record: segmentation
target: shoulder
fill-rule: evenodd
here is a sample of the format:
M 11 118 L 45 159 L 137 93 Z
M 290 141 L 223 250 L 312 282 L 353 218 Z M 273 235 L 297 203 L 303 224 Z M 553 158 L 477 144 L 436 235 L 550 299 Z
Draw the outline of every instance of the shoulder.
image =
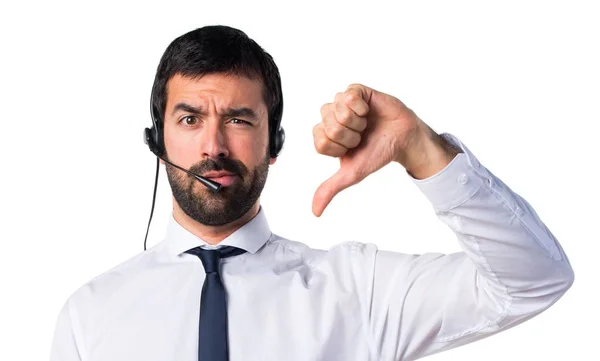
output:
M 353 241 L 342 241 L 326 247 L 316 247 L 300 241 L 291 240 L 275 234 L 274 233 L 268 243 L 268 247 L 274 252 L 281 254 L 295 255 L 301 258 L 307 263 L 313 265 L 317 265 L 324 262 L 329 263 L 357 262 L 373 260 L 377 252 L 377 246 L 372 243 L 368 243 Z
M 96 276 L 84 284 L 75 289 L 66 301 L 71 307 L 75 306 L 81 312 L 98 310 L 109 301 L 117 295 L 123 295 L 133 288 L 132 285 L 143 283 L 146 279 L 151 278 L 152 270 L 162 262 L 155 248 L 151 248 L 148 250 L 137 254 Z

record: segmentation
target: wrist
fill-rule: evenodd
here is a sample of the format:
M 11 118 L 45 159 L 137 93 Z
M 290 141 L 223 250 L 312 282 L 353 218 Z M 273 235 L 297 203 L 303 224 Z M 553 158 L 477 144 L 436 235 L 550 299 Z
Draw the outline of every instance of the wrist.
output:
M 431 177 L 445 168 L 456 156 L 461 150 L 456 148 L 433 130 L 423 123 L 423 129 L 418 137 L 406 151 L 402 152 L 399 158 L 403 161 L 398 161 L 414 179 L 423 179 Z

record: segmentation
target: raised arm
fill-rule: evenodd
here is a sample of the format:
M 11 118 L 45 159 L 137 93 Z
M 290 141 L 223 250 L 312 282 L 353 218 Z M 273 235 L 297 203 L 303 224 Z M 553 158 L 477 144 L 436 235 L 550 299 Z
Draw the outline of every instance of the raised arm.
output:
M 313 130 L 317 152 L 340 159 L 340 169 L 317 189 L 313 202 L 313 213 L 319 217 L 335 195 L 391 162 L 400 163 L 429 200 L 440 220 L 451 227 L 464 252 L 447 255 L 435 253 L 412 255 L 379 250 L 372 243 L 350 253 L 355 261 L 361 263 L 355 276 L 363 288 L 364 319 L 369 325 L 372 351 L 380 360 L 412 360 L 478 340 L 521 323 L 548 308 L 568 290 L 574 279 L 573 270 L 560 245 L 530 205 L 481 164 L 468 148 L 452 135 L 435 133 L 397 98 L 355 83 L 322 108 L 323 120 Z
M 387 251 L 373 251 L 366 264 L 371 273 L 372 284 L 365 286 L 370 302 L 369 323 L 374 345 L 382 360 L 413 360 L 484 338 L 524 322 L 550 307 L 569 289 L 574 279 L 573 270 L 561 246 L 527 201 L 513 191 L 479 162 L 466 146 L 451 134 L 442 134 L 449 143 L 457 145 L 463 151 L 443 170 L 425 179 L 414 181 L 431 203 L 438 217 L 455 233 L 463 252 L 446 255 L 435 253 L 408 255 Z

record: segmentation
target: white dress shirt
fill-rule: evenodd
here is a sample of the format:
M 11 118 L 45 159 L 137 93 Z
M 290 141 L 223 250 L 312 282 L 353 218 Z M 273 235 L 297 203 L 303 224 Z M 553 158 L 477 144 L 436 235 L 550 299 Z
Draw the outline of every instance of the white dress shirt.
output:
M 248 253 L 221 260 L 221 276 L 227 293 L 230 361 L 292 361 L 413 360 L 475 341 L 507 329 L 533 317 L 554 304 L 572 285 L 575 278 L 569 261 L 558 242 L 528 203 L 482 165 L 463 143 L 447 132 L 443 137 L 462 150 L 446 168 L 426 179 L 413 181 L 429 200 L 440 220 L 449 226 L 456 235 L 463 252 L 445 255 L 437 253 L 416 255 L 380 250 L 372 243 L 344 242 L 325 250 L 313 249 L 304 244 L 283 238 L 271 232 L 262 206 L 258 215 L 215 247 L 229 245 L 245 249 Z M 200 245 L 212 247 L 182 227 L 171 217 L 166 236 L 161 242 L 85 284 L 68 299 L 58 317 L 51 354 L 51 361 L 193 361 L 197 359 L 200 295 L 206 273 L 199 258 L 182 252 Z

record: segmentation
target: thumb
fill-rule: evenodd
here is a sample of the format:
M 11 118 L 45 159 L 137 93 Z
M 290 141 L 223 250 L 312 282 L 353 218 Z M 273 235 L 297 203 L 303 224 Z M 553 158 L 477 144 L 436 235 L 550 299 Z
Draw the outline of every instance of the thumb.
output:
M 338 193 L 356 183 L 358 182 L 353 176 L 341 167 L 336 173 L 320 185 L 316 191 L 313 200 L 312 209 L 314 216 L 320 217 L 324 210 L 331 201 Z

